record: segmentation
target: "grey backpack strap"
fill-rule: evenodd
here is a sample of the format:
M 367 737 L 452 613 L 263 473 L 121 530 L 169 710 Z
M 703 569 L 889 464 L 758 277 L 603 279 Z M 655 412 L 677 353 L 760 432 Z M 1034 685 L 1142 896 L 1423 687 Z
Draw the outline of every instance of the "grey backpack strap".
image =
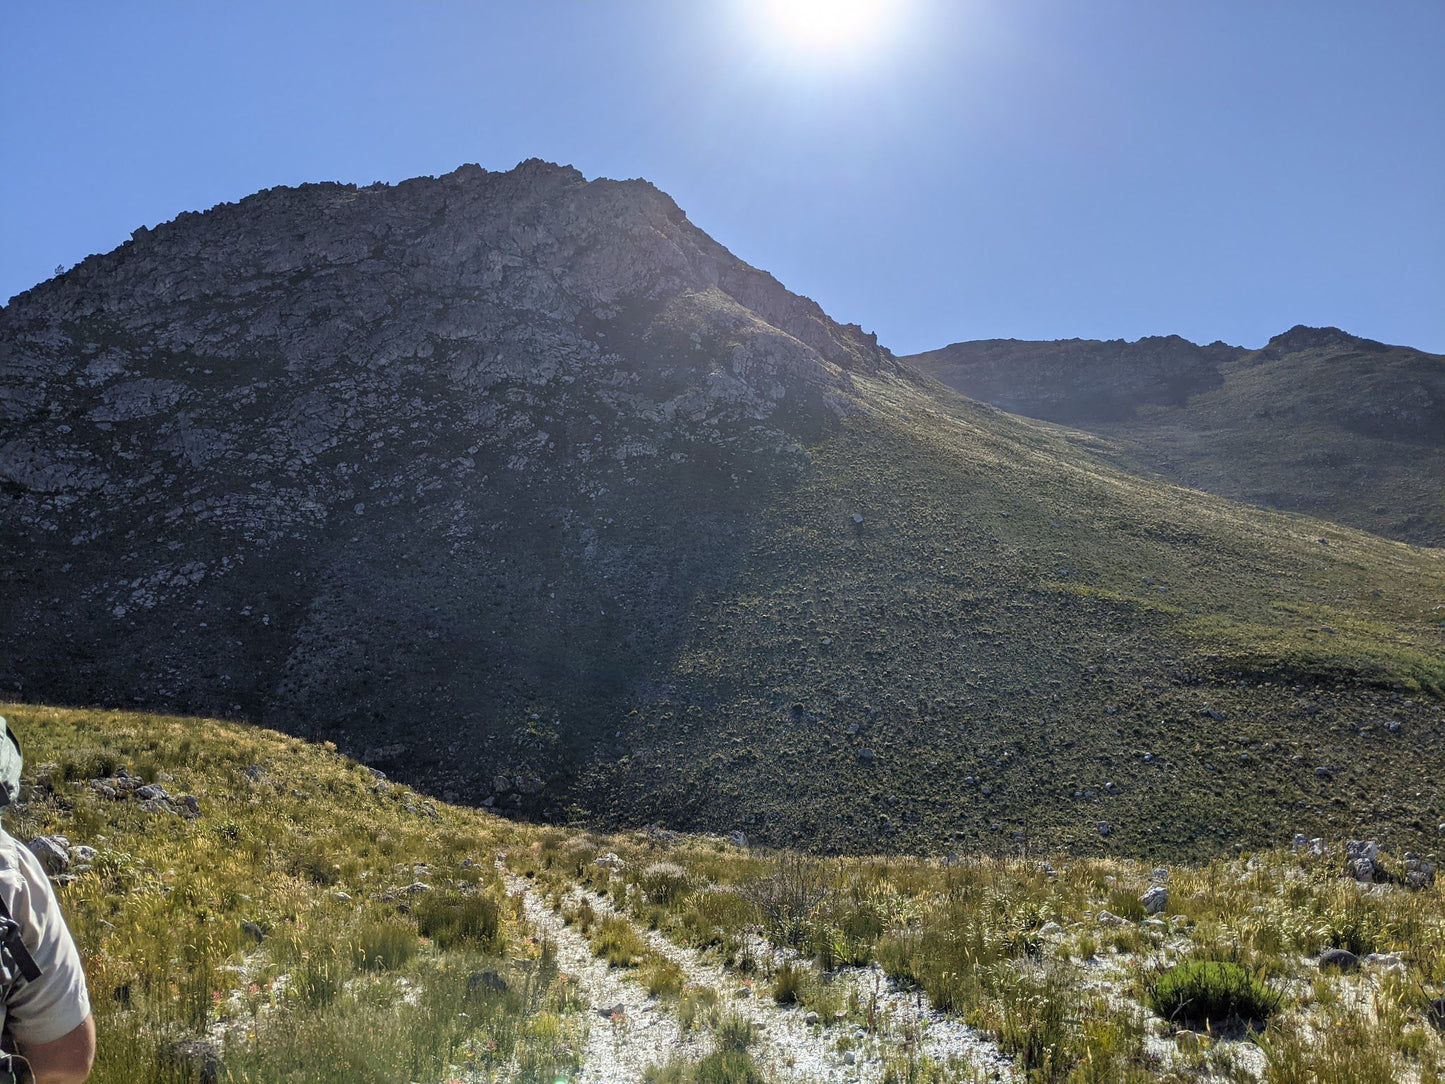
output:
M 24 942 L 20 926 L 12 917 L 2 894 L 0 894 L 0 949 L 10 956 L 26 981 L 33 982 L 40 978 L 42 973 Z M 0 1084 L 3 1084 L 3 1076 L 0 1076 Z

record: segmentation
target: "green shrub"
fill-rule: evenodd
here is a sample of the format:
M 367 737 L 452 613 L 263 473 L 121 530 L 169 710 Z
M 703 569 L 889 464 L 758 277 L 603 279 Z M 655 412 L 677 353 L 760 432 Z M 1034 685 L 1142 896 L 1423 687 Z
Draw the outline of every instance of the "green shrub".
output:
M 718 1024 L 716 1030 L 717 1049 L 722 1052 L 743 1053 L 756 1041 L 758 1029 L 755 1024 L 738 1015 L 724 1017 Z
M 1110 891 L 1108 899 L 1108 910 L 1125 919 L 1135 922 L 1141 921 L 1147 917 L 1144 905 L 1138 894 L 1131 889 L 1116 887 Z
M 680 996 L 686 981 L 686 976 L 680 967 L 672 961 L 658 954 L 650 954 L 638 973 L 640 981 L 650 995 L 671 1000 Z
M 693 1079 L 698 1084 L 768 1084 L 768 1079 L 745 1051 L 720 1050 L 703 1059 L 696 1068 Z
M 791 1004 L 798 1002 L 806 971 L 789 963 L 784 963 L 775 974 L 772 995 L 777 1004 Z
M 649 901 L 663 907 L 671 907 L 683 899 L 691 889 L 691 879 L 685 870 L 672 862 L 658 862 L 650 865 L 644 869 L 639 880 L 639 885 Z
M 393 970 L 405 964 L 414 957 L 418 949 L 417 931 L 407 924 L 397 919 L 370 919 L 361 921 L 356 931 L 353 943 L 353 964 L 359 969 L 378 971 Z
M 617 916 L 605 918 L 598 926 L 590 941 L 591 948 L 595 955 L 606 960 L 611 967 L 632 967 L 637 965 L 646 954 L 646 948 L 629 921 Z
M 1327 914 L 1324 929 L 1324 940 L 1328 946 L 1347 950 L 1358 956 L 1364 956 L 1379 950 L 1385 939 L 1385 934 L 1378 914 L 1361 899 L 1354 899 L 1344 906 Z
M 500 908 L 493 896 L 481 894 L 451 895 L 440 893 L 428 893 L 415 907 L 418 930 L 422 936 L 429 938 L 442 950 L 468 944 L 493 952 L 500 951 L 502 945 Z
M 1281 996 L 1236 963 L 1213 960 L 1190 960 L 1169 969 L 1147 986 L 1146 995 L 1149 1005 L 1158 1015 L 1171 1022 L 1199 1026 L 1235 1019 L 1249 1023 L 1263 1023 L 1280 1008 Z

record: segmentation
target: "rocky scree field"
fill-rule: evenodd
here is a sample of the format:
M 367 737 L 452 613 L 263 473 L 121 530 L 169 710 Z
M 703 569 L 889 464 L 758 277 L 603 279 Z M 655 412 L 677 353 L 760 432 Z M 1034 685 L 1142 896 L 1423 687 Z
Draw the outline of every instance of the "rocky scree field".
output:
M 243 1082 L 740 1082 L 1242 1082 L 1348 1084 L 1441 1080 L 1445 1051 L 1445 908 L 1431 855 L 1407 855 L 1366 840 L 1313 840 L 1196 865 L 1068 856 L 822 857 L 756 848 L 746 839 L 652 831 L 612 835 L 517 823 L 479 810 L 435 802 L 334 751 L 244 723 L 8 703 L 3 709 L 30 749 L 21 802 L 6 813 L 6 825 L 46 863 L 84 957 L 101 1038 L 96 1081 Z
M 1258 510 L 1126 473 L 1081 449 L 1076 438 L 949 393 L 709 239 L 645 181 L 587 181 L 574 170 L 530 161 L 505 174 L 471 168 L 391 186 L 302 185 L 179 217 L 20 296 L 0 311 L 1 683 L 19 700 L 232 716 L 322 740 L 438 798 L 602 828 L 654 822 L 830 851 L 1033 851 L 1203 857 L 1306 837 L 1361 835 L 1424 852 L 1440 841 L 1445 556 L 1321 521 Z

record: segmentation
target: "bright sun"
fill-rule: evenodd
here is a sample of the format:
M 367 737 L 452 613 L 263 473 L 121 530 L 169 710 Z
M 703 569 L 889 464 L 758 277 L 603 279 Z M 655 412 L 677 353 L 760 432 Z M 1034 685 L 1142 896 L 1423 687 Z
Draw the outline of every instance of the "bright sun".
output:
M 863 44 L 881 29 L 892 4 L 887 0 L 757 0 L 757 5 L 778 33 L 788 39 L 789 44 L 818 53 L 833 53 Z

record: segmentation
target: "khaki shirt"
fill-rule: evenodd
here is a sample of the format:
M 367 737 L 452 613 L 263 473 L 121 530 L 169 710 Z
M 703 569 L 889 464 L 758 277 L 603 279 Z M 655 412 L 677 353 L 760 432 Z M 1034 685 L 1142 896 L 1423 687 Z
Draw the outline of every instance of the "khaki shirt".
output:
M 48 1043 L 63 1037 L 81 1025 L 90 1013 L 90 1003 L 80 958 L 48 878 L 31 851 L 0 828 L 0 890 L 12 918 L 19 925 L 24 942 L 42 975 L 33 982 L 25 980 L 13 964 L 0 970 L 13 972 L 12 980 L 5 984 L 4 1000 L 0 1007 L 0 1026 L 22 1044 Z

